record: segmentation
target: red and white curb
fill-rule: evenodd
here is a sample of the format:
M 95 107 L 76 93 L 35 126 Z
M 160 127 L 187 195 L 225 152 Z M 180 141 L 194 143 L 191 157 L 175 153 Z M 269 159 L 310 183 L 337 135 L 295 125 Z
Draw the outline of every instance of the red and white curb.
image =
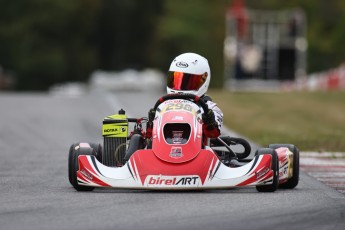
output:
M 300 166 L 302 170 L 311 176 L 333 188 L 340 192 L 340 193 L 345 194 L 345 153 L 339 152 L 321 152 L 323 153 L 315 152 L 300 152 Z

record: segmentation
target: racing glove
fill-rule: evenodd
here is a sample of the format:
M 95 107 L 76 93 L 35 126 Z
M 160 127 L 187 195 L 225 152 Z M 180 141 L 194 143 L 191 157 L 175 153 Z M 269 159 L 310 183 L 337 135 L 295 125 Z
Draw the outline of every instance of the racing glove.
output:
M 218 126 L 218 123 L 216 122 L 214 113 L 210 108 L 209 110 L 205 112 L 202 116 L 202 119 L 204 123 L 203 129 L 206 136 L 212 138 L 217 137 L 221 134 L 220 133 Z
M 212 129 L 218 126 L 217 122 L 215 121 L 215 117 L 214 113 L 210 108 L 208 111 L 202 114 L 202 119 L 204 123 L 207 127 L 208 129 Z

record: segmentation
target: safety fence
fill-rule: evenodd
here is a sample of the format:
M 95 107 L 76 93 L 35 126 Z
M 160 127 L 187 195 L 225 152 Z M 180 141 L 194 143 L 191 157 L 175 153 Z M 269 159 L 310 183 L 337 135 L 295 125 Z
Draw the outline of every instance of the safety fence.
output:
M 326 91 L 331 90 L 345 90 L 345 64 L 344 64 L 336 68 L 321 72 L 314 73 L 303 77 L 299 77 L 296 81 L 292 82 L 286 82 L 282 83 L 280 88 L 285 91 L 300 90 L 304 90 L 313 91 L 322 90 Z

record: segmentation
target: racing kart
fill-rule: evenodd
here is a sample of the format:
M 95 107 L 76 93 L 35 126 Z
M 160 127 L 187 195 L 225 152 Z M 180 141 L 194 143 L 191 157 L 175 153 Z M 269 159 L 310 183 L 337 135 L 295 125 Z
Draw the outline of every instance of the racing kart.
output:
M 299 178 L 299 151 L 293 144 L 273 144 L 256 150 L 254 157 L 248 158 L 251 152 L 251 146 L 245 139 L 226 136 L 215 138 L 206 138 L 203 134 L 203 123 L 201 114 L 208 109 L 207 104 L 200 98 L 194 95 L 185 94 L 181 95 L 172 94 L 161 97 L 154 106 L 155 118 L 128 118 L 122 109 L 117 114 L 104 118 L 102 132 L 104 140 L 103 145 L 90 143 L 76 143 L 71 146 L 69 152 L 68 167 L 69 181 L 77 191 L 90 191 L 97 187 L 161 190 L 206 189 L 227 188 L 249 186 L 255 187 L 260 192 L 273 192 L 279 188 L 291 189 L 297 186 Z M 238 145 L 243 151 L 232 151 L 232 145 Z M 129 123 L 134 125 L 133 130 L 129 133 Z M 146 124 L 146 131 L 142 126 Z

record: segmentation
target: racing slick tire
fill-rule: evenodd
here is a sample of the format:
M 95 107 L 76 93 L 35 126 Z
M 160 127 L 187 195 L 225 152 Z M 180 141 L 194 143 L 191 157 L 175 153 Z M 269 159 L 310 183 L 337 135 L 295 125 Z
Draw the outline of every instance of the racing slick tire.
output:
M 100 162 L 102 162 L 102 146 L 101 144 L 91 143 L 90 142 L 91 149 L 92 147 L 95 151 L 95 153 L 96 159 Z
M 274 171 L 273 182 L 271 183 L 273 184 L 256 186 L 257 191 L 262 192 L 273 192 L 277 190 L 278 189 L 279 181 L 279 174 L 278 176 L 279 169 L 279 165 L 278 156 L 275 150 L 270 148 L 261 148 L 256 151 L 255 156 L 266 154 L 271 154 L 272 158 L 272 170 Z
M 279 188 L 287 189 L 291 189 L 295 188 L 298 184 L 299 180 L 299 149 L 295 146 L 292 144 L 271 144 L 270 143 L 269 148 L 276 149 L 281 147 L 285 147 L 289 149 L 293 154 L 293 174 L 291 178 L 286 182 L 282 184 L 279 185 Z
M 75 147 L 79 144 L 75 143 L 77 144 L 72 144 L 69 149 L 68 164 L 68 174 L 69 182 L 72 184 L 70 185 L 74 185 L 72 183 L 73 180 L 72 179 L 73 176 L 72 175 L 73 173 L 71 167 L 70 167 L 72 159 L 72 154 L 74 154 L 73 152 L 75 151 Z
M 68 164 L 68 168 L 69 180 L 72 186 L 78 191 L 91 191 L 95 188 L 94 187 L 79 185 L 77 181 L 77 172 L 79 168 L 78 160 L 78 156 L 81 155 L 95 155 L 95 150 L 92 148 L 77 148 L 75 147 L 79 145 L 79 143 L 77 144 L 72 144 L 70 147 L 69 151 Z
M 142 136 L 143 135 L 138 134 L 134 134 L 131 138 L 130 140 L 128 149 L 124 158 L 125 161 L 128 161 L 131 156 L 132 156 L 134 152 L 140 149 L 143 149 L 144 147 L 144 140 Z

